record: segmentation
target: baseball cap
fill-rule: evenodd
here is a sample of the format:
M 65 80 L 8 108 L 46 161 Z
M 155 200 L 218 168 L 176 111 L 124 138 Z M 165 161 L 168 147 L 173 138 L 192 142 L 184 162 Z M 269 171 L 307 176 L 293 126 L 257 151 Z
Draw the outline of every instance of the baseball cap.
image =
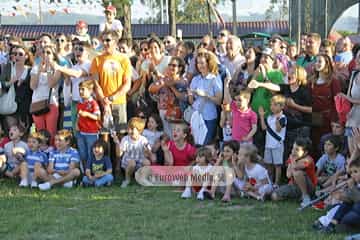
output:
M 79 20 L 76 24 L 77 27 L 82 28 L 86 28 L 87 27 L 87 23 L 85 21 L 81 20 Z
M 114 6 L 110 5 L 106 7 L 105 12 L 111 12 L 116 13 L 116 8 Z

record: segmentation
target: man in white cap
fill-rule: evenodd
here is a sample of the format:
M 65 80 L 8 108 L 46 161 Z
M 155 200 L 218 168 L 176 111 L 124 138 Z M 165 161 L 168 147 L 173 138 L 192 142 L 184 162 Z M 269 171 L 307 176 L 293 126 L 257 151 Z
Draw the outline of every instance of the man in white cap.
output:
M 105 31 L 112 31 L 117 33 L 118 37 L 118 39 L 121 39 L 122 35 L 123 26 L 121 22 L 119 20 L 115 19 L 116 15 L 116 9 L 114 6 L 110 5 L 106 7 L 105 12 L 106 22 L 100 24 L 99 29 L 100 34 Z

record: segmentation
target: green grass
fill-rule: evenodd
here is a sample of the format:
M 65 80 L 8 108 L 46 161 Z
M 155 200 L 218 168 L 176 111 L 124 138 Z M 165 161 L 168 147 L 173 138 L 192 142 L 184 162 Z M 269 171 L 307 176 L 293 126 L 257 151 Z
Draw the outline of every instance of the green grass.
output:
M 254 200 L 242 199 L 235 199 L 231 204 L 224 204 L 219 201 L 208 201 L 200 202 L 195 199 L 191 200 L 180 200 L 180 193 L 171 188 L 148 188 L 133 185 L 124 190 L 119 188 L 119 184 L 111 187 L 98 189 L 91 188 L 61 189 L 54 189 L 48 192 L 42 192 L 38 190 L 20 189 L 12 182 L 8 180 L 0 180 L 0 238 L 13 240 L 22 239 L 26 240 L 67 239 L 165 239 L 173 240 L 178 239 L 199 239 L 203 240 L 214 239 L 257 239 L 317 239 L 343 239 L 344 235 L 325 235 L 314 232 L 311 228 L 311 223 L 323 213 L 308 209 L 300 214 L 297 210 L 298 202 L 285 202 L 275 203 L 271 202 L 261 203 Z

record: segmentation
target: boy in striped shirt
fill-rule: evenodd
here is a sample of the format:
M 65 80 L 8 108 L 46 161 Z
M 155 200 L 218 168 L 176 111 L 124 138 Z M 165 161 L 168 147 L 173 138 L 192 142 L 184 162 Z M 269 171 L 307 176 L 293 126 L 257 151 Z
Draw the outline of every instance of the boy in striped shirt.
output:
M 73 185 L 73 181 L 80 176 L 80 171 L 78 167 L 80 162 L 78 151 L 75 149 L 71 148 L 72 133 L 68 130 L 60 130 L 55 137 L 55 144 L 56 150 L 50 153 L 49 160 L 49 165 L 46 171 L 41 171 L 38 177 L 46 182 L 39 185 L 39 189 L 43 191 L 51 189 L 52 186 L 57 185 L 61 185 L 70 189 Z

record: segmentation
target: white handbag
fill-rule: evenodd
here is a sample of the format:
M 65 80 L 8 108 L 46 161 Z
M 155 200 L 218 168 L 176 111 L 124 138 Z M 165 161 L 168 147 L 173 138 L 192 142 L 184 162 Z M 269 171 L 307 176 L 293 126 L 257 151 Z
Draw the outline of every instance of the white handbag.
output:
M 12 84 L 9 89 L 8 92 L 3 93 L 0 97 L 0 115 L 9 115 L 15 113 L 17 110 L 17 104 L 15 100 L 15 95 L 16 97 L 15 91 L 14 84 Z

